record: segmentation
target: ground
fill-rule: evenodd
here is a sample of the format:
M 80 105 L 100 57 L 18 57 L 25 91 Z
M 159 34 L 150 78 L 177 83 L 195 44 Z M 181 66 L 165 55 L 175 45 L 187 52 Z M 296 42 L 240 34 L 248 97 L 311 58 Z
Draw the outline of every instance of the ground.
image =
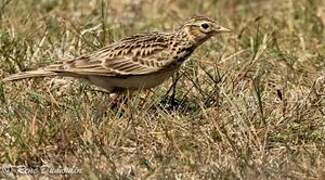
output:
M 14 73 L 33 69 L 57 61 L 68 59 L 100 48 L 123 37 L 139 33 L 173 29 L 193 15 L 202 14 L 216 18 L 221 25 L 233 29 L 232 33 L 219 36 L 206 43 L 197 50 L 174 79 L 178 79 L 174 102 L 175 106 L 171 106 L 171 80 L 149 92 L 139 92 L 123 106 L 111 108 L 109 96 L 86 82 L 65 78 L 46 78 L 7 83 L 0 82 L 0 154 L 1 178 L 26 178 L 37 177 L 85 179 L 290 179 L 325 179 L 325 93 L 325 3 L 320 0 L 168 0 L 164 1 L 154 0 L 113 0 L 109 1 L 91 0 L 0 0 L 0 79 Z M 49 172 L 40 173 L 38 168 L 46 166 L 58 170 L 66 167 L 66 174 Z

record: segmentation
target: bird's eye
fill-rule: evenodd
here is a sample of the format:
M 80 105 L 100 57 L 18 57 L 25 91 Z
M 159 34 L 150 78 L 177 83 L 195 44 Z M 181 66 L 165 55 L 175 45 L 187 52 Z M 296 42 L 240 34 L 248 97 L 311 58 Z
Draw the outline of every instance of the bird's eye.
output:
M 201 24 L 201 27 L 204 29 L 208 29 L 210 27 L 209 24 L 205 23 Z

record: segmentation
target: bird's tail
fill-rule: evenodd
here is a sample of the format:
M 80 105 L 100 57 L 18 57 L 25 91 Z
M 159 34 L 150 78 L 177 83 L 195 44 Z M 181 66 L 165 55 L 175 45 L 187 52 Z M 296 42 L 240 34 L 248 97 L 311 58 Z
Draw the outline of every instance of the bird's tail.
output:
M 50 71 L 42 69 L 37 70 L 24 72 L 23 72 L 11 75 L 3 79 L 3 82 L 19 80 L 28 78 L 41 77 L 56 76 L 57 74 L 57 73 Z

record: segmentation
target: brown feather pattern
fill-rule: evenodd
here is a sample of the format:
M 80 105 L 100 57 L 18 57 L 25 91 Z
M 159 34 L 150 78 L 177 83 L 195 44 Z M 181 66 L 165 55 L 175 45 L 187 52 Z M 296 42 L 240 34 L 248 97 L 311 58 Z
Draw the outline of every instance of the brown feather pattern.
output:
M 5 81 L 16 80 L 25 78 L 51 76 L 68 76 L 84 78 L 101 87 L 111 90 L 115 88 L 148 88 L 153 87 L 163 82 L 166 78 L 170 77 L 191 54 L 197 47 L 212 36 L 216 32 L 213 28 L 218 26 L 211 18 L 202 16 L 197 16 L 184 23 L 181 27 L 175 31 L 164 33 L 158 32 L 135 35 L 122 39 L 99 50 L 76 58 L 71 60 L 60 62 L 34 71 L 15 74 L 4 79 Z M 201 24 L 210 24 L 210 30 L 202 29 Z

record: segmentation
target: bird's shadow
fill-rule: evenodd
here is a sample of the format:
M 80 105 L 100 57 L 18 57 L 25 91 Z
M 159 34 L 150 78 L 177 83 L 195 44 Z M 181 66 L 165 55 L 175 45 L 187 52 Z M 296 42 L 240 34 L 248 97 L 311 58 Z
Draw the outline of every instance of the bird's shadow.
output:
M 183 99 L 176 98 L 173 96 L 166 96 L 166 97 L 160 100 L 159 103 L 157 103 L 151 106 L 150 110 L 153 111 L 157 111 L 162 109 L 168 112 L 172 112 L 185 113 L 197 111 L 197 109 L 200 107 L 194 101 L 187 98 L 181 98 Z

